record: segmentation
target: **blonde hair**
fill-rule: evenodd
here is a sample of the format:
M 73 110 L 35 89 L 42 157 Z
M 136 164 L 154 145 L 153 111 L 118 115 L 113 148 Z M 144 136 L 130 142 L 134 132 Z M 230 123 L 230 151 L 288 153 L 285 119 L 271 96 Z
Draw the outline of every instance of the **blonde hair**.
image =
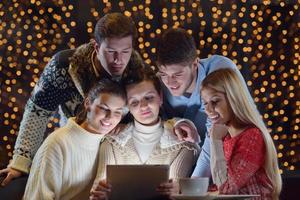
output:
M 273 199 L 279 199 L 279 195 L 281 190 L 282 184 L 281 176 L 280 176 L 277 157 L 277 152 L 275 146 L 271 137 L 251 96 L 244 80 L 242 76 L 238 70 L 228 69 L 220 69 L 209 74 L 203 81 L 201 87 L 201 91 L 205 88 L 210 88 L 215 90 L 226 94 L 229 104 L 235 116 L 236 121 L 243 126 L 251 125 L 255 125 L 262 133 L 266 147 L 266 157 L 264 165 L 264 168 L 268 177 L 271 181 L 273 185 L 274 189 L 272 196 L 273 196 Z

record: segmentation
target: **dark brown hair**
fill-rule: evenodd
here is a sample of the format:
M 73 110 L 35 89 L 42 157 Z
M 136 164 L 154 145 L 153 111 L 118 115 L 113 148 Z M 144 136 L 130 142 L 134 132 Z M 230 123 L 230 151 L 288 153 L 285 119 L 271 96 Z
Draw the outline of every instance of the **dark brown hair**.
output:
M 157 42 L 157 62 L 158 66 L 164 65 L 177 64 L 186 64 L 186 65 L 190 64 L 195 60 L 197 56 L 197 52 L 195 42 L 193 37 L 186 30 L 179 28 L 173 28 L 169 29 L 161 35 Z
M 137 30 L 135 25 L 132 19 L 126 16 L 121 13 L 116 12 L 114 13 L 109 13 L 99 19 L 95 27 L 94 35 L 95 39 L 98 44 L 101 44 L 104 39 L 110 37 L 115 37 L 119 38 L 126 37 L 131 35 L 133 40 L 133 44 L 136 39 L 137 35 Z
M 138 84 L 144 81 L 148 81 L 152 82 L 155 88 L 160 95 L 161 89 L 161 84 L 159 79 L 156 75 L 155 71 L 149 66 L 144 64 L 144 65 L 138 68 L 136 69 L 138 70 L 133 71 L 125 76 L 123 79 L 124 86 L 126 87 L 133 84 Z

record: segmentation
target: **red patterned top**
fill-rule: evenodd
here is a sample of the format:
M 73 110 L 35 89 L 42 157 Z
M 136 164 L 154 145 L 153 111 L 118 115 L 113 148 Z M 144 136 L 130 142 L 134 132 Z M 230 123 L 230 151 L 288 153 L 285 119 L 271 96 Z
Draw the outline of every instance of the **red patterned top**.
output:
M 267 176 L 264 168 L 263 168 L 266 155 L 265 143 L 261 132 L 258 128 L 252 127 L 247 129 L 241 133 L 237 136 L 232 138 L 228 133 L 223 142 L 223 146 L 226 162 L 227 160 L 227 179 L 219 188 L 220 193 L 225 194 L 258 194 L 262 197 L 252 199 L 272 199 L 271 196 L 273 188 L 271 182 Z

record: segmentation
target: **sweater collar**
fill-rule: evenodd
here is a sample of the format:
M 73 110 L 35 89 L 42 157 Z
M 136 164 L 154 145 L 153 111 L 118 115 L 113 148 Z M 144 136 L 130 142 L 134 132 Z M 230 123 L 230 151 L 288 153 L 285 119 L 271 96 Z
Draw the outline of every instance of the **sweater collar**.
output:
M 158 131 L 161 131 L 162 127 L 161 120 L 160 118 L 159 121 L 155 124 L 150 126 L 148 125 L 144 125 L 135 120 L 134 121 L 134 127 L 137 132 L 144 134 L 151 134 Z
M 109 135 L 106 137 L 111 138 L 116 142 L 116 143 L 123 147 L 127 144 L 127 143 L 133 136 L 133 132 L 135 131 L 139 131 L 145 134 L 146 134 L 152 133 L 155 129 L 156 130 L 160 132 L 162 131 L 159 142 L 160 148 L 164 149 L 178 144 L 184 143 L 184 141 L 180 141 L 175 135 L 173 132 L 173 124 L 169 121 L 162 122 L 164 121 L 159 120 L 159 122 L 156 124 L 152 126 L 145 126 L 136 121 L 133 122 L 135 123 L 131 123 L 128 128 L 117 135 Z
M 71 134 L 73 139 L 80 144 L 81 147 L 85 147 L 87 149 L 94 149 L 99 147 L 100 142 L 104 136 L 103 134 L 95 134 L 88 131 L 84 129 L 79 125 L 75 122 L 75 118 L 73 117 L 68 119 L 68 122 L 65 127 L 70 129 L 70 134 Z
M 143 144 L 151 144 L 156 143 L 161 140 L 160 139 L 163 131 L 163 128 L 161 124 L 161 120 L 159 119 L 157 123 L 153 125 L 149 126 L 148 125 L 144 125 L 138 122 L 139 121 L 134 121 L 134 130 L 132 136 L 136 142 L 137 141 Z
M 93 45 L 90 41 L 90 43 L 84 44 L 75 49 L 75 50 L 74 54 L 68 59 L 70 60 L 68 72 L 72 79 L 75 85 L 75 86 L 83 98 L 84 96 L 85 98 L 85 89 L 83 85 L 83 75 L 78 72 L 80 67 L 83 68 L 83 67 L 87 69 L 88 72 L 88 68 L 92 68 L 92 64 L 91 60 L 94 49 Z M 95 73 L 90 73 L 93 74 Z

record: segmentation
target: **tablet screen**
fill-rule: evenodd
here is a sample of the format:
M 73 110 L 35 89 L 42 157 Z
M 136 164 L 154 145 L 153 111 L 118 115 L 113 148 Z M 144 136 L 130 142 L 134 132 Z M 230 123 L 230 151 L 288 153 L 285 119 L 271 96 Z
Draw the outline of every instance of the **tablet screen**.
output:
M 111 195 L 109 199 L 112 200 L 122 200 L 120 199 L 129 200 L 149 200 L 160 199 L 159 195 L 156 191 L 156 188 L 162 183 L 168 181 L 169 177 L 169 165 L 107 165 L 107 180 L 112 186 L 112 190 Z

